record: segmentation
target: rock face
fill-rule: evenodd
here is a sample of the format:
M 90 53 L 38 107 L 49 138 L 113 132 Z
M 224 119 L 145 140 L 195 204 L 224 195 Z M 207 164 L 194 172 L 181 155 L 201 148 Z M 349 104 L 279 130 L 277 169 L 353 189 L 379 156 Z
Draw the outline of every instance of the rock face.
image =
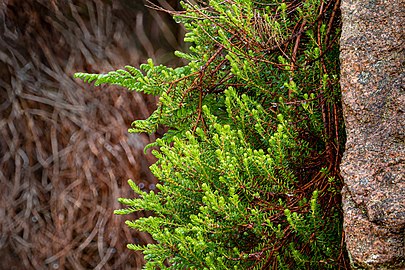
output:
M 341 40 L 341 80 L 343 105 L 347 136 L 346 151 L 342 160 L 341 170 L 345 183 L 343 191 L 344 217 L 344 226 L 347 248 L 352 261 L 353 268 L 378 269 L 405 269 L 405 153 L 404 114 L 405 106 L 404 83 L 404 46 L 405 0 L 343 0 L 341 5 L 343 24 Z

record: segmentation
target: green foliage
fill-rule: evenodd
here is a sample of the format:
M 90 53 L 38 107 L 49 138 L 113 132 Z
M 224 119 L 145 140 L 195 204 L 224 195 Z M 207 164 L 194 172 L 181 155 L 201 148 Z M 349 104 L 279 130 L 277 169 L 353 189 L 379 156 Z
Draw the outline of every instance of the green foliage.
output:
M 208 5 L 201 2 L 183 2 L 184 12 L 176 14 L 175 19 L 184 24 L 188 32 L 184 40 L 191 44 L 188 53 L 176 51 L 176 55 L 190 61 L 186 66 L 175 68 L 156 65 L 150 60 L 138 69 L 130 67 L 105 74 L 76 73 L 76 77 L 97 84 L 114 84 L 145 93 L 159 96 L 158 107 L 148 119 L 134 122 L 130 132 L 154 132 L 160 124 L 169 127 L 169 132 L 149 146 L 159 146 L 153 153 L 159 160 L 150 169 L 160 181 L 158 193 L 142 191 L 133 181 L 128 182 L 138 197 L 132 199 L 122 198 L 118 200 L 129 207 L 114 212 L 118 214 L 128 214 L 139 211 L 153 211 L 154 215 L 127 222 L 128 226 L 151 234 L 156 242 L 145 246 L 129 244 L 128 248 L 143 252 L 146 262 L 145 269 L 336 269 L 344 259 L 341 255 L 342 222 L 339 202 L 340 178 L 338 169 L 343 142 L 340 106 L 338 48 L 338 32 L 330 30 L 338 27 L 337 4 L 333 1 L 325 3 L 319 0 L 293 1 L 211 0 Z

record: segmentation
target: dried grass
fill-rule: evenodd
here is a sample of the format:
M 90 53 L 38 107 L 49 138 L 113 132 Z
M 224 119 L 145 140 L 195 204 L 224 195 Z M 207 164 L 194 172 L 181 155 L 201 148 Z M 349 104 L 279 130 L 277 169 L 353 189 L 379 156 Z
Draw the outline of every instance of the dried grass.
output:
M 147 190 L 154 189 L 155 179 L 148 170 L 148 166 L 154 161 L 152 155 L 143 155 L 143 149 L 156 135 L 128 135 L 127 130 L 132 120 L 146 118 L 153 109 L 155 99 L 135 93 L 128 93 L 123 89 L 94 89 L 71 78 L 76 71 L 104 72 L 130 64 L 135 66 L 144 61 L 146 56 L 154 58 L 161 63 L 170 64 L 172 51 L 179 47 L 180 30 L 164 15 L 151 10 L 145 10 L 141 1 L 115 1 L 111 4 L 101 0 L 85 1 L 22 1 L 14 0 L 0 3 L 0 218 L 0 269 L 139 269 L 143 262 L 142 256 L 126 250 L 125 244 L 129 242 L 149 243 L 151 239 L 148 235 L 129 231 L 124 224 L 125 217 L 113 216 L 113 210 L 121 207 L 117 202 L 116 198 L 133 196 L 125 181 L 130 177 Z

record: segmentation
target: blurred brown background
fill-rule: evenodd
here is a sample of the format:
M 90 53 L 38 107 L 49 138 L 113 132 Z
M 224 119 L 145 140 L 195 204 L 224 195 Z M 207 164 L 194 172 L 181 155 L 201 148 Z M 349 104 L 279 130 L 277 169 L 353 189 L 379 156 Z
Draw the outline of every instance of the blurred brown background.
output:
M 128 178 L 134 179 L 144 190 L 155 190 L 155 180 L 148 170 L 148 166 L 155 161 L 152 156 L 143 154 L 143 147 L 160 134 L 146 135 L 127 134 L 127 129 L 133 120 L 146 118 L 154 108 L 155 98 L 115 87 L 92 87 L 72 78 L 74 73 L 80 71 L 98 73 L 120 68 L 127 64 L 137 66 L 151 56 L 159 64 L 178 65 L 172 51 L 180 48 L 183 34 L 182 28 L 171 20 L 168 14 L 145 8 L 143 0 L 83 0 L 79 1 L 59 0 L 3 0 L 0 5 L 0 269 L 140 269 L 143 261 L 142 256 L 126 249 L 126 243 L 144 243 L 152 241 L 148 235 L 128 230 L 124 223 L 128 216 L 113 216 L 113 210 L 122 207 L 117 202 L 117 197 L 129 197 L 133 195 L 126 182 Z M 168 9 L 179 9 L 178 1 L 155 0 L 154 2 Z

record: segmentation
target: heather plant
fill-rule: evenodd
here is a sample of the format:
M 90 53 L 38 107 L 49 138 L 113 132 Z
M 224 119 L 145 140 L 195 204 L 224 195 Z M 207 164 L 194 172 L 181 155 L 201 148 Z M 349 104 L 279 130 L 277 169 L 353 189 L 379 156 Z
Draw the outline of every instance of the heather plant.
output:
M 329 269 L 346 268 L 342 244 L 342 224 L 340 198 L 341 178 L 338 171 L 344 137 L 340 105 L 338 47 L 339 30 L 338 1 L 325 2 L 320 0 L 294 1 L 212 0 L 183 2 L 184 11 L 174 13 L 174 18 L 188 30 L 184 40 L 190 44 L 187 52 L 176 52 L 176 55 L 189 61 L 187 65 L 175 68 L 155 64 L 150 60 L 137 69 L 131 66 L 105 74 L 76 73 L 76 77 L 96 84 L 113 84 L 144 93 L 159 96 L 158 106 L 148 119 L 135 121 L 128 132 L 154 132 L 160 126 L 165 126 L 168 130 L 161 139 L 149 145 L 158 160 L 150 169 L 160 181 L 157 192 L 145 192 L 129 179 L 129 184 L 136 194 L 135 198 L 120 198 L 120 202 L 128 207 L 114 212 L 118 214 L 128 214 L 139 211 L 151 211 L 153 215 L 125 222 L 128 226 L 151 234 L 155 242 L 145 246 L 128 244 L 128 248 L 143 252 L 146 261 L 145 269 Z

